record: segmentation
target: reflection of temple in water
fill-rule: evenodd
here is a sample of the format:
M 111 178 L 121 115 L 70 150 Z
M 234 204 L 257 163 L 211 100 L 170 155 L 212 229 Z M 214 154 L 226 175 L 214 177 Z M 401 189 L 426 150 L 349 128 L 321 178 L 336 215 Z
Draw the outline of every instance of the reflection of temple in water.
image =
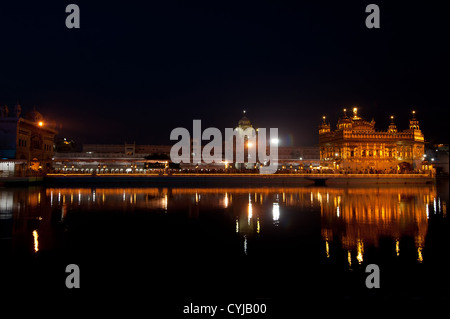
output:
M 364 257 L 364 249 L 371 246 L 378 247 L 381 238 L 391 238 L 397 255 L 402 249 L 400 239 L 404 237 L 414 238 L 418 261 L 423 260 L 422 252 L 428 227 L 428 218 L 433 214 L 446 214 L 446 202 L 438 197 L 435 186 L 414 186 L 406 185 L 402 187 L 395 186 L 346 188 L 311 187 L 198 188 L 67 188 L 27 189 L 19 191 L 8 190 L 1 193 L 0 206 L 3 229 L 2 234 L 7 237 L 21 236 L 31 250 L 37 251 L 53 245 L 51 219 L 63 222 L 70 211 L 77 210 L 121 210 L 128 211 L 136 209 L 163 213 L 184 212 L 190 218 L 198 218 L 200 209 L 203 212 L 223 211 L 232 221 L 229 231 L 244 237 L 244 251 L 247 252 L 247 240 L 252 236 L 263 236 L 271 230 L 282 230 L 288 207 L 295 214 L 320 214 L 321 232 L 326 257 L 333 257 L 335 247 L 332 243 L 339 242 L 341 248 L 348 251 L 349 263 L 356 258 L 360 263 Z
M 321 208 L 322 238 L 326 241 L 325 246 L 327 258 L 330 254 L 328 242 L 338 239 L 342 244 L 342 248 L 348 250 L 349 261 L 351 265 L 351 253 L 355 252 L 357 261 L 362 263 L 365 246 L 371 246 L 378 247 L 381 238 L 392 238 L 395 242 L 395 251 L 398 257 L 400 250 L 400 238 L 405 237 L 414 238 L 417 251 L 417 258 L 420 263 L 423 259 L 422 252 L 428 227 L 428 221 L 430 213 L 441 213 L 446 214 L 446 203 L 437 198 L 436 189 L 432 187 L 377 188 L 362 188 L 335 190 L 326 190 L 327 201 L 323 200 L 322 195 Z

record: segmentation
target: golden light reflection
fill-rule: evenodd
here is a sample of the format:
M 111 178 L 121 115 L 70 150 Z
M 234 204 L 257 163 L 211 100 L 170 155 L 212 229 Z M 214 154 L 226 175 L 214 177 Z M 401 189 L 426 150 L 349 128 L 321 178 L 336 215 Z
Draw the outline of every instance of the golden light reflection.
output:
M 398 257 L 400 253 L 400 246 L 398 238 L 396 241 L 396 248 L 395 246 L 396 256 Z
M 348 250 L 358 256 L 358 245 L 362 259 L 365 247 L 378 246 L 381 237 L 393 238 L 392 250 L 399 256 L 400 248 L 399 240 L 404 236 L 426 239 L 429 218 L 436 213 L 446 217 L 447 202 L 437 196 L 436 185 L 379 185 L 375 186 L 349 187 L 330 187 L 325 190 L 321 187 L 252 187 L 200 188 L 196 187 L 170 188 L 96 188 L 96 192 L 101 195 L 102 209 L 108 206 L 125 205 L 129 195 L 134 207 L 146 209 L 157 208 L 167 209 L 169 199 L 171 208 L 185 207 L 187 201 L 192 204 L 194 198 L 197 205 L 200 201 L 200 194 L 205 194 L 201 204 L 211 207 L 230 208 L 230 212 L 238 208 L 237 216 L 243 219 L 236 223 L 236 231 L 247 234 L 265 232 L 262 218 L 258 229 L 257 219 L 252 224 L 251 219 L 260 218 L 260 214 L 271 213 L 274 226 L 278 225 L 280 214 L 280 205 L 296 207 L 301 211 L 316 207 L 320 212 L 322 237 L 328 241 L 329 254 L 334 257 L 332 241 L 336 239 L 341 242 L 343 249 Z M 70 200 L 70 205 L 84 205 L 93 198 L 92 188 L 47 188 L 40 198 L 37 192 L 28 195 L 28 205 L 36 207 L 39 203 L 44 204 L 49 200 L 51 205 L 61 206 Z M 416 240 L 416 250 L 425 244 Z M 78 201 L 71 199 L 78 196 Z
M 351 255 L 351 251 L 349 250 L 348 249 L 347 260 L 350 268 L 352 266 Z
M 325 242 L 326 257 L 328 258 L 330 257 L 329 250 L 329 243 L 327 239 Z
M 420 263 L 424 262 L 423 261 L 422 248 L 423 247 L 418 247 L 417 250 L 418 255 L 417 260 Z
M 363 260 L 364 248 L 363 240 L 359 239 L 357 245 L 357 257 L 358 263 L 360 263 L 361 264 Z
M 229 203 L 228 200 L 228 192 L 225 192 L 224 201 L 224 207 L 227 208 L 228 208 Z
M 34 247 L 34 251 L 35 253 L 39 251 L 39 245 L 38 236 L 39 238 L 37 230 L 33 230 L 32 235 L 33 235 Z
M 398 239 L 404 236 L 410 236 L 416 238 L 425 238 L 428 228 L 428 219 L 431 214 L 439 213 L 439 209 L 444 206 L 444 202 L 440 203 L 434 186 L 403 186 L 399 187 L 377 187 L 338 189 L 329 189 L 330 199 L 329 204 L 322 200 L 321 218 L 322 222 L 322 239 L 338 237 L 341 241 L 344 249 L 357 251 L 357 260 L 362 260 L 365 245 L 378 247 L 380 238 L 389 237 L 396 240 L 394 249 L 398 255 L 401 248 Z M 416 240 L 416 247 L 424 245 Z M 436 199 L 436 209 L 432 206 Z

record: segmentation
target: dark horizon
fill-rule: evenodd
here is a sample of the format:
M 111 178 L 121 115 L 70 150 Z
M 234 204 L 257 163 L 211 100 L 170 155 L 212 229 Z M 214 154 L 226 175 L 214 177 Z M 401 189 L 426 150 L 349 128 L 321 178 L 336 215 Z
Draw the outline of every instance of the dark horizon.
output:
M 102 143 L 173 144 L 169 139 L 171 130 L 182 125 L 192 132 L 192 120 L 201 119 L 203 128 L 214 126 L 220 129 L 236 126 L 244 109 L 255 127 L 278 127 L 282 145 L 309 146 L 318 144 L 317 127 L 325 114 L 333 129 L 343 109 L 358 106 L 360 115 L 367 120 L 376 119 L 376 130 L 386 130 L 392 114 L 399 129 L 406 129 L 413 109 L 428 143 L 448 143 L 450 68 L 448 3 L 427 4 L 411 2 L 393 3 L 379 0 L 381 29 L 367 29 L 365 25 L 365 8 L 371 1 L 351 1 L 343 3 L 303 3 L 283 1 L 237 2 L 171 2 L 121 5 L 104 2 L 75 1 L 80 8 L 81 29 L 65 28 L 65 8 L 69 3 L 39 3 L 19 1 L 0 4 L 0 30 L 3 41 L 0 80 L 0 105 L 6 104 L 12 110 L 18 100 L 25 114 L 35 106 L 47 120 L 56 122 L 60 135 L 75 139 L 79 143 Z

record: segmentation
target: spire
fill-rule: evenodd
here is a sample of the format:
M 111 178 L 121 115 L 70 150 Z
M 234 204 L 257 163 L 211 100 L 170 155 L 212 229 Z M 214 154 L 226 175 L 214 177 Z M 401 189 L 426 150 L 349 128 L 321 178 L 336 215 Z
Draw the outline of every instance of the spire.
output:
M 415 116 L 416 112 L 415 110 L 412 110 L 412 118 L 410 120 L 410 124 L 409 126 L 410 130 L 420 130 L 419 123 L 419 122 L 416 118 Z
M 358 107 L 354 106 L 356 107 L 353 107 L 352 112 L 353 110 L 353 115 L 352 119 L 355 120 L 359 120 L 362 118 L 358 116 Z
M 319 134 L 327 133 L 330 132 L 330 124 L 328 123 L 326 123 L 326 116 L 323 116 L 322 118 L 323 120 L 321 124 L 319 126 Z
M 395 133 L 397 132 L 397 128 L 395 123 L 394 122 L 394 115 L 392 115 L 390 116 L 391 122 L 388 128 L 388 132 L 391 133 Z

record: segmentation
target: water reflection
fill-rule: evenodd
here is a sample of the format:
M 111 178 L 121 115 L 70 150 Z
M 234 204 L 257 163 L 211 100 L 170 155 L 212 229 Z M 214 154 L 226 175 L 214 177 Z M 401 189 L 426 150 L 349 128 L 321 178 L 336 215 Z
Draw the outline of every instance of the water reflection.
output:
M 187 214 L 189 218 L 201 218 L 200 212 L 214 215 L 218 210 L 223 211 L 230 221 L 229 232 L 237 234 L 242 240 L 243 254 L 251 254 L 253 238 L 263 237 L 267 234 L 276 234 L 277 229 L 286 232 L 299 232 L 308 227 L 313 228 L 316 221 L 320 221 L 320 233 L 324 258 L 333 259 L 341 249 L 346 252 L 348 265 L 363 263 L 368 246 L 378 248 L 383 238 L 390 238 L 392 242 L 392 250 L 397 257 L 402 255 L 402 237 L 413 237 L 418 263 L 424 262 L 423 248 L 425 244 L 430 216 L 438 214 L 446 217 L 448 197 L 443 198 L 438 194 L 435 186 L 380 187 L 339 188 L 319 187 L 289 187 L 223 188 L 46 188 L 4 189 L 0 191 L 0 237 L 9 238 L 15 243 L 27 243 L 30 252 L 37 253 L 46 249 L 53 249 L 58 242 L 54 224 L 51 220 L 64 224 L 68 215 L 81 211 L 118 211 L 128 212 L 136 210 L 147 211 L 151 214 L 161 212 L 167 214 L 178 213 Z M 306 224 L 300 224 L 295 220 L 296 215 L 319 216 Z

